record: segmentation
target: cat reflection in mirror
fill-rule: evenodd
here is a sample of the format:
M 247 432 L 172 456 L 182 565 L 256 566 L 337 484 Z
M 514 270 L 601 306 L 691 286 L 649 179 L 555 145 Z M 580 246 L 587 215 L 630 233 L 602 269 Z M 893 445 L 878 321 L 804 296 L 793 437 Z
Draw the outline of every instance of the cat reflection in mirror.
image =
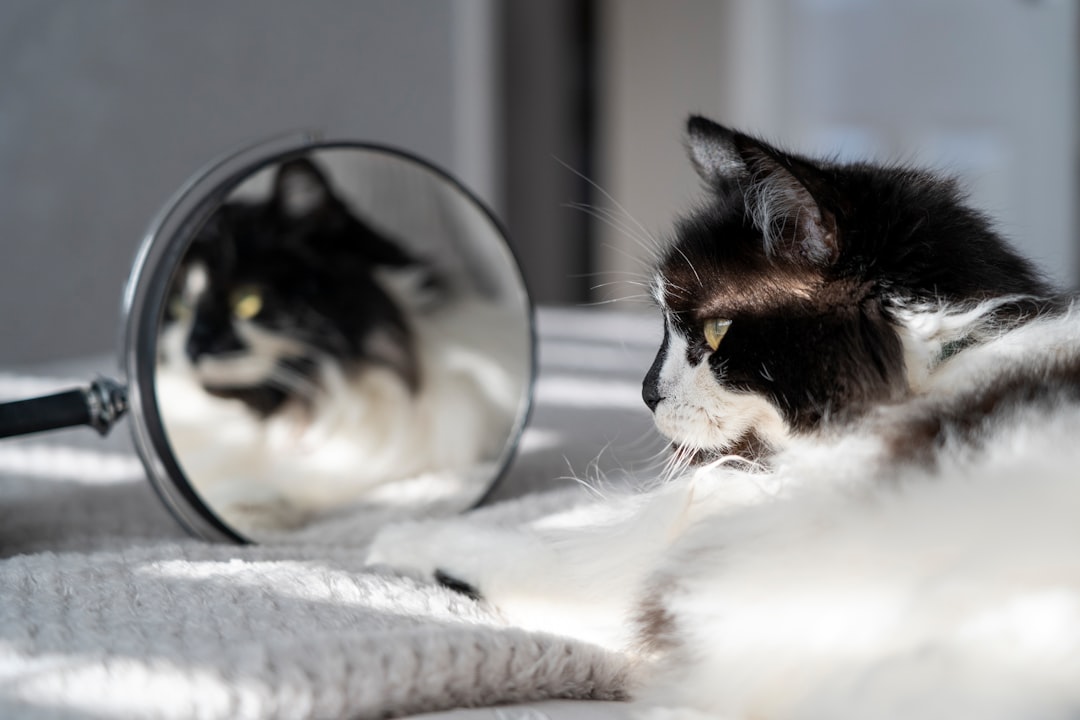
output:
M 309 157 L 297 157 L 274 168 L 269 193 L 258 199 L 230 199 L 212 214 L 190 245 L 170 292 L 159 349 L 157 392 L 169 440 L 188 478 L 216 512 L 242 531 L 277 530 L 300 526 L 322 511 L 341 510 L 366 492 L 403 478 L 420 479 L 431 473 L 466 473 L 499 452 L 517 401 L 492 398 L 479 368 L 447 368 L 442 353 L 480 353 L 477 348 L 454 346 L 464 334 L 455 335 L 456 309 L 465 305 L 447 277 L 397 239 L 364 220 L 336 192 L 328 173 Z
M 270 416 L 290 400 L 310 408 L 319 389 L 318 364 L 332 360 L 346 373 L 363 364 L 382 366 L 395 373 L 406 387 L 416 391 L 419 379 L 415 343 L 402 308 L 376 276 L 380 271 L 406 271 L 425 278 L 429 288 L 436 284 L 426 265 L 348 210 L 313 161 L 302 158 L 283 163 L 277 170 L 268 202 L 229 202 L 217 210 L 204 225 L 185 256 L 184 280 L 167 308 L 178 319 L 191 317 L 183 350 L 205 390 L 220 397 L 239 399 L 261 416 Z
M 1080 326 L 1074 302 L 1060 295 L 967 204 L 956 182 L 908 167 L 813 160 L 694 116 L 688 123 L 687 146 L 707 195 L 698 209 L 679 222 L 655 272 L 655 298 L 664 318 L 664 340 L 643 384 L 643 399 L 672 445 L 680 470 L 644 491 L 585 501 L 558 516 L 512 527 L 470 517 L 389 527 L 370 548 L 370 562 L 418 571 L 496 608 L 511 624 L 580 638 L 622 653 L 636 677 L 629 690 L 643 716 L 719 718 L 1063 718 L 1080 716 Z

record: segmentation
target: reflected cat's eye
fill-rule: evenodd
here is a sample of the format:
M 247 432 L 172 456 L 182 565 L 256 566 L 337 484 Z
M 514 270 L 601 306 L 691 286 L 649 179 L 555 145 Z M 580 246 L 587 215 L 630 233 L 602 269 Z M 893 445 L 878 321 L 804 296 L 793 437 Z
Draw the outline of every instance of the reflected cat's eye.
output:
M 168 306 L 170 312 L 174 318 L 182 320 L 188 319 L 192 314 L 192 307 L 186 300 L 179 296 L 175 296 L 169 301 Z
M 727 319 L 712 318 L 705 321 L 703 327 L 703 331 L 706 342 L 713 351 L 717 350 L 728 330 L 732 321 Z
M 244 320 L 250 320 L 259 314 L 263 306 L 263 300 L 262 295 L 258 288 L 252 287 L 244 287 L 234 292 L 231 298 L 231 303 L 234 316 L 239 319 Z

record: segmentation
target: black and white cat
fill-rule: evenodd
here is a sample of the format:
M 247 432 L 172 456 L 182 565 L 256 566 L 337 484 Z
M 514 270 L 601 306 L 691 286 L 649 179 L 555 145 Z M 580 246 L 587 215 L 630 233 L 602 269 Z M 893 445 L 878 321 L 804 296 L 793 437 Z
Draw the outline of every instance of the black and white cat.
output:
M 283 529 L 303 524 L 323 510 L 337 510 L 359 499 L 394 506 L 396 494 L 417 495 L 438 506 L 471 486 L 466 473 L 488 473 L 515 416 L 518 397 L 500 397 L 502 387 L 516 388 L 488 346 L 499 338 L 484 339 L 507 323 L 494 300 L 475 297 L 400 241 L 362 218 L 335 189 L 328 171 L 306 156 L 274 167 L 268 193 L 253 199 L 231 198 L 212 214 L 191 244 L 174 284 L 160 343 L 156 387 L 168 438 L 196 490 L 240 531 Z
M 512 624 L 581 638 L 628 654 L 638 671 L 634 696 L 642 713 L 657 717 L 746 718 L 1063 718 L 1080 716 L 1080 320 L 1071 301 L 1056 294 L 965 202 L 955 183 L 909 168 L 811 161 L 697 117 L 688 121 L 689 154 L 708 191 L 704 205 L 682 221 L 657 270 L 654 295 L 665 319 L 664 341 L 643 384 L 643 397 L 682 465 L 680 473 L 647 491 L 592 501 L 523 526 L 504 527 L 470 517 L 386 528 L 370 549 L 370 561 L 424 572 L 499 609 Z

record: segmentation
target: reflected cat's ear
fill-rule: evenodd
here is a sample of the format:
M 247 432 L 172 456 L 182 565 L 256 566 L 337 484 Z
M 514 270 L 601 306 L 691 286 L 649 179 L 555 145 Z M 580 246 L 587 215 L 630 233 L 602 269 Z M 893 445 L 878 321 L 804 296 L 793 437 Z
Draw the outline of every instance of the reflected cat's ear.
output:
M 322 171 L 312 162 L 304 157 L 284 162 L 278 169 L 275 177 L 273 201 L 282 214 L 293 219 L 300 219 L 311 215 L 328 206 L 335 199 L 328 181 Z
M 754 225 L 762 234 L 768 254 L 818 266 L 829 266 L 837 260 L 840 251 L 835 216 L 821 201 L 828 191 L 828 186 L 818 169 L 807 161 L 782 152 L 763 142 L 698 116 L 692 116 L 687 123 L 687 143 L 691 160 L 700 176 L 713 186 L 735 182 L 742 190 L 747 211 Z

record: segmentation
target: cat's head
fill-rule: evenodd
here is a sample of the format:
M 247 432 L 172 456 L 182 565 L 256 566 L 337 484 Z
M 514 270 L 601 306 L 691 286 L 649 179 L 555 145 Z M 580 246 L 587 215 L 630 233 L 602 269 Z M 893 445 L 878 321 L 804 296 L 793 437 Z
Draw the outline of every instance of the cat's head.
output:
M 391 369 L 413 390 L 418 383 L 418 366 L 409 325 L 401 308 L 380 282 L 377 272 L 386 268 L 413 268 L 420 264 L 403 249 L 358 218 L 335 193 L 325 174 L 311 161 L 300 157 L 277 168 L 269 197 L 257 202 L 235 201 L 224 204 L 208 219 L 190 248 L 168 312 L 184 329 L 183 351 L 197 379 L 211 394 L 242 400 L 258 413 L 268 415 L 289 399 L 310 400 L 319 390 L 320 373 L 330 362 L 347 373 L 372 364 Z
M 663 344 L 643 383 L 643 397 L 660 429 L 687 456 L 699 461 L 724 454 L 759 455 L 782 446 L 790 436 L 816 432 L 833 422 L 852 421 L 876 405 L 905 397 L 909 391 L 902 336 L 894 310 L 902 304 L 974 302 L 1011 294 L 1044 294 L 1047 290 L 1030 265 L 1007 247 L 983 216 L 966 206 L 955 182 L 908 168 L 818 161 L 794 155 L 700 117 L 689 120 L 687 142 L 692 163 L 707 187 L 707 202 L 677 225 L 675 237 L 657 269 L 653 294 L 666 320 Z

